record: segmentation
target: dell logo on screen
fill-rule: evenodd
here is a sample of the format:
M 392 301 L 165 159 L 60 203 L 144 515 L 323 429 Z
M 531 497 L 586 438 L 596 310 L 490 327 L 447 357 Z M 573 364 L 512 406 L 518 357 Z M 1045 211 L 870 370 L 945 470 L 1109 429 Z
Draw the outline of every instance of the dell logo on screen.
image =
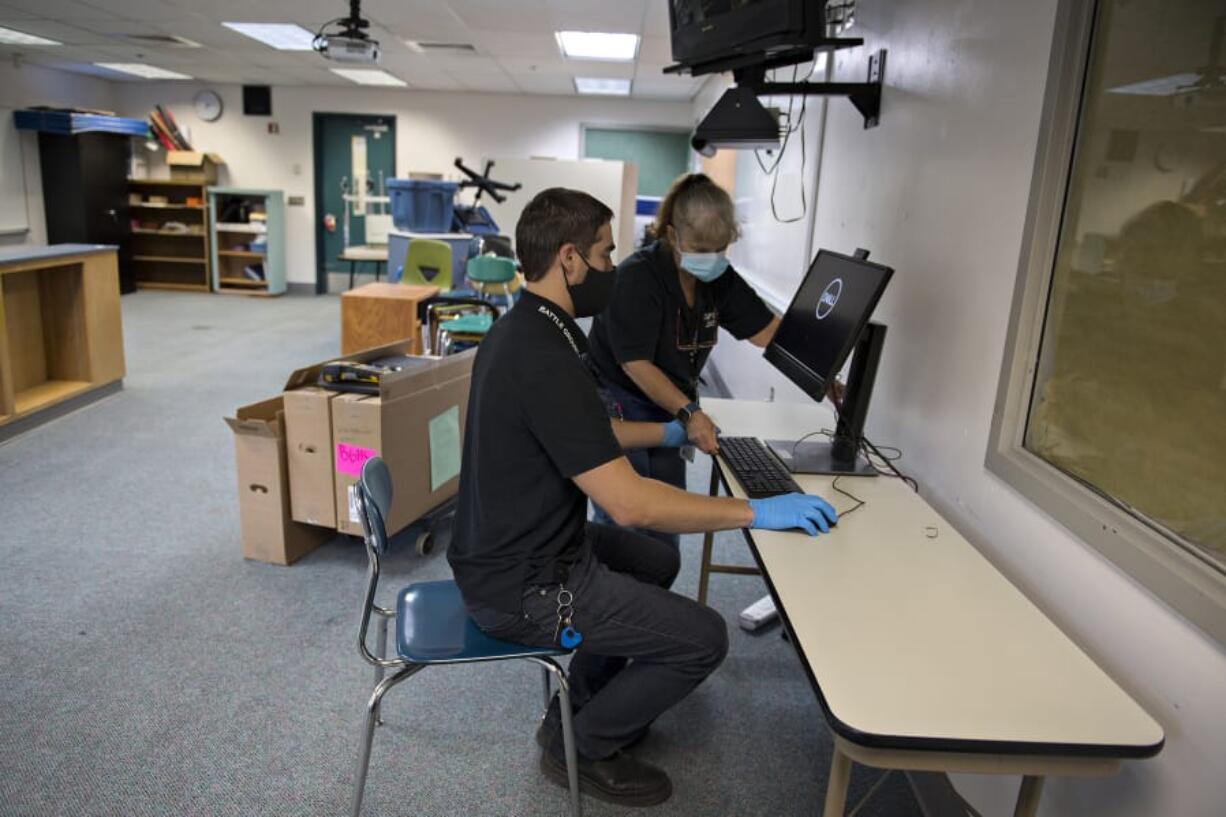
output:
M 841 278 L 836 278 L 828 284 L 826 288 L 822 293 L 819 299 L 816 311 L 816 319 L 821 320 L 828 316 L 834 308 L 838 301 L 843 287 L 843 283 Z

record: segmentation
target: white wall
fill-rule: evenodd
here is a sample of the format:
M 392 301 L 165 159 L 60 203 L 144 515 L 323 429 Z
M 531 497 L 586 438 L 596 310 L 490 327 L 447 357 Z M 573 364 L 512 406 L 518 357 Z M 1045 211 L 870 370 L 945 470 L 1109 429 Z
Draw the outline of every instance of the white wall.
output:
M 1167 746 L 1155 759 L 1125 763 L 1121 774 L 1104 780 L 1050 780 L 1039 813 L 1051 817 L 1220 817 L 1226 804 L 1226 652 L 984 468 L 984 463 L 1020 251 L 1054 24 L 1055 0 L 899 0 L 893 3 L 861 3 L 853 33 L 866 38 L 866 47 L 839 55 L 836 78 L 852 80 L 864 76 L 868 49 L 889 49 L 881 127 L 867 131 L 848 100 L 831 99 L 811 246 L 845 250 L 862 245 L 897 272 L 876 316 L 890 326 L 868 427 L 873 440 L 905 449 L 902 466 L 920 480 L 923 494 L 987 555 L 1165 727 Z M 758 353 L 724 336 L 712 359 L 737 397 L 762 398 L 775 386 L 778 399 L 805 399 L 764 364 Z M 958 775 L 957 787 L 984 814 L 1010 814 L 1018 780 Z M 753 257 L 741 261 L 749 269 L 777 264 L 778 242 L 755 236 Z M 794 287 L 804 268 L 794 264 Z
M 305 206 L 287 208 L 288 281 L 313 284 L 315 277 L 315 253 L 312 124 L 312 112 L 391 114 L 396 116 L 398 174 L 414 171 L 456 173 L 451 163 L 460 155 L 473 167 L 484 157 L 543 156 L 567 159 L 580 159 L 580 124 L 617 125 L 690 126 L 690 103 L 492 94 L 463 94 L 421 91 L 291 87 L 274 87 L 272 118 L 243 116 L 240 86 L 210 86 L 223 96 L 225 111 L 216 123 L 204 123 L 193 113 L 192 98 L 204 86 L 193 83 L 117 83 L 116 96 L 121 115 L 143 117 L 158 102 L 169 109 L 179 122 L 189 124 L 194 148 L 219 153 L 227 164 L 226 183 L 239 186 L 276 188 L 305 198 Z M 279 136 L 266 133 L 270 119 L 280 124 Z
M 113 84 L 104 80 L 26 64 L 19 65 L 6 61 L 0 63 L 0 108 L 15 109 L 33 105 L 68 106 L 113 110 Z M 36 132 L 21 132 L 22 168 L 0 167 L 0 173 L 23 173 L 25 178 L 26 203 L 30 229 L 26 233 L 0 236 L 0 246 L 41 245 L 46 243 L 44 204 L 38 153 L 38 141 Z M 11 115 L 6 109 L 3 115 Z

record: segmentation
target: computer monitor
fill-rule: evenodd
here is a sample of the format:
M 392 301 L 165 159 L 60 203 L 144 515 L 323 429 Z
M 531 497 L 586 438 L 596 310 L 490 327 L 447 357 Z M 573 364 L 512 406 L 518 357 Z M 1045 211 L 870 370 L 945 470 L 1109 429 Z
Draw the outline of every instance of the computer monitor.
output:
M 874 475 L 876 470 L 860 453 L 865 420 L 885 334 L 885 326 L 868 321 L 892 275 L 893 269 L 867 261 L 868 252 L 860 249 L 853 257 L 822 249 L 815 257 L 765 354 L 766 359 L 814 400 L 821 402 L 850 354 L 855 353 L 832 440 L 765 441 L 794 473 Z

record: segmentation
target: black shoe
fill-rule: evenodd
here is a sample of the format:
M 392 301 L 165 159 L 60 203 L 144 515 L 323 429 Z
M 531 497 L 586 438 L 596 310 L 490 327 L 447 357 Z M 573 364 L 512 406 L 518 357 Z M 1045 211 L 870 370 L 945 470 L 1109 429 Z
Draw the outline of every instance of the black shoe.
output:
M 672 792 L 671 780 L 663 770 L 650 764 L 636 759 L 624 752 L 619 751 L 604 760 L 590 760 L 578 755 L 578 773 L 580 788 L 582 792 L 612 804 L 629 807 L 644 807 L 656 805 L 668 800 Z M 560 786 L 570 788 L 566 765 L 563 753 L 547 750 L 542 752 L 540 767 L 545 776 Z
M 555 693 L 536 733 L 535 739 L 541 749 L 549 749 L 552 741 L 556 741 L 558 748 L 563 746 L 563 739 L 559 696 Z M 637 735 L 622 748 L 627 749 L 635 748 L 644 742 L 648 735 L 650 726 L 643 728 Z

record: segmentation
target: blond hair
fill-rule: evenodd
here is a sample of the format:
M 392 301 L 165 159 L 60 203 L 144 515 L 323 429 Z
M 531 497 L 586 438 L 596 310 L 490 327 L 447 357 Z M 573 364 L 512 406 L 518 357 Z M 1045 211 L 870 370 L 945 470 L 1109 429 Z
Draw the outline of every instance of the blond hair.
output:
M 736 240 L 740 234 L 733 203 L 728 193 L 705 174 L 695 173 L 680 176 L 671 185 L 659 207 L 654 225 L 655 234 L 659 240 L 668 241 L 666 227 L 671 226 L 678 232 L 697 239 L 706 239 L 702 244 L 709 246 L 724 246 Z

